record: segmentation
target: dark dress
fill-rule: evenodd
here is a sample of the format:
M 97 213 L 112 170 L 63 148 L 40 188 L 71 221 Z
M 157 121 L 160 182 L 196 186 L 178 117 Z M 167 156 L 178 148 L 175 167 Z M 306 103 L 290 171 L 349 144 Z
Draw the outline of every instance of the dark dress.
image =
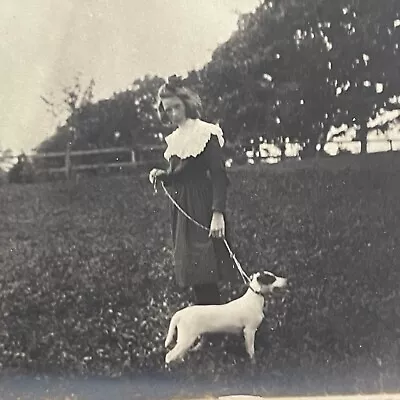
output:
M 159 177 L 165 184 L 166 189 L 184 211 L 201 224 L 209 228 L 214 210 L 224 213 L 225 221 L 225 238 L 229 242 L 229 229 L 225 214 L 226 208 L 227 191 L 229 184 L 221 147 L 216 136 L 212 134 L 203 151 L 195 157 L 192 156 L 182 159 L 175 155 L 170 157 L 168 171 Z M 198 227 L 177 209 L 170 200 L 170 208 L 172 223 L 172 233 L 175 274 L 178 285 L 184 287 L 202 284 L 217 283 L 221 281 L 232 281 L 238 274 L 223 240 L 209 237 L 209 231 Z

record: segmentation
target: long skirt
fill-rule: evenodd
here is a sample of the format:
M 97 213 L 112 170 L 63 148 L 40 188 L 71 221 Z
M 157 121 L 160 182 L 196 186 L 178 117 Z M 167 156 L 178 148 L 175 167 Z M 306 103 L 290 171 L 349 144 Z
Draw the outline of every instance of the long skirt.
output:
M 210 283 L 217 283 L 221 281 L 234 281 L 238 279 L 238 272 L 223 240 L 209 237 L 209 229 L 212 217 L 212 185 L 209 180 L 175 184 L 168 187 L 168 192 L 185 212 L 196 221 L 208 229 L 203 229 L 190 220 L 170 202 L 171 223 L 174 263 L 174 270 L 177 283 L 180 287 L 187 287 L 199 284 Z M 229 244 L 229 228 L 225 214 L 225 238 Z

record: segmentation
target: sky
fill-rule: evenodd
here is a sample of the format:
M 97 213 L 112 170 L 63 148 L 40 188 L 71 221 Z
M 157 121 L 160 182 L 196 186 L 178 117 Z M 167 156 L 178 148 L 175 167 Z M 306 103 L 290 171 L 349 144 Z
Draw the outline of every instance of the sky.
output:
M 94 92 L 95 100 L 105 98 L 120 90 L 124 90 L 136 79 L 148 73 L 166 77 L 174 73 L 183 75 L 190 70 L 200 68 L 209 61 L 214 48 L 227 40 L 236 28 L 238 13 L 252 12 L 260 0 L 62 0 L 2 0 L 0 6 L 0 87 L 0 149 L 10 148 L 16 153 L 23 151 L 28 153 L 43 140 L 52 135 L 59 121 L 50 113 L 41 96 L 57 103 L 61 102 L 63 88 L 73 85 L 75 77 L 79 75 L 83 85 L 87 85 L 92 77 L 95 82 Z

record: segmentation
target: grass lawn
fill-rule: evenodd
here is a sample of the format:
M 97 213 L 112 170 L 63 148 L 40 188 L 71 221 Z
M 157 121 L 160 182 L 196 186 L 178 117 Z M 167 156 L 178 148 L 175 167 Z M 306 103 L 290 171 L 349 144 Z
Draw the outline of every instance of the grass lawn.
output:
M 233 229 L 233 249 L 246 272 L 268 269 L 286 275 L 292 282 L 293 289 L 286 297 L 270 299 L 266 318 L 256 337 L 257 368 L 253 368 L 248 364 L 242 340 L 232 337 L 223 342 L 219 348 L 190 355 L 185 363 L 165 372 L 163 342 L 171 314 L 190 301 L 190 292 L 179 293 L 173 278 L 166 196 L 161 192 L 154 194 L 146 176 L 140 174 L 84 179 L 76 183 L 64 182 L 0 186 L 0 366 L 4 373 L 59 373 L 65 375 L 118 377 L 126 374 L 155 373 L 188 383 L 203 379 L 221 383 L 238 382 L 249 376 L 266 387 L 274 381 L 289 388 L 297 375 L 303 384 L 317 380 L 328 385 L 334 379 L 346 381 L 350 389 L 367 387 L 379 391 L 399 383 L 400 307 L 398 262 L 400 254 L 400 154 L 390 153 L 290 161 L 281 164 L 234 168 L 229 171 L 231 182 L 228 205 L 228 217 Z M 241 295 L 245 289 L 239 281 L 222 287 L 225 300 Z

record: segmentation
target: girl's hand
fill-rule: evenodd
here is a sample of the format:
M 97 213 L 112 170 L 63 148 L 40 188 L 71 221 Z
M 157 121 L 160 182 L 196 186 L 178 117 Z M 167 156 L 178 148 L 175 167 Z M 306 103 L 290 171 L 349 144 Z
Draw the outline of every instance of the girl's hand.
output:
M 210 237 L 219 238 L 224 238 L 225 236 L 225 222 L 223 213 L 215 211 L 213 215 L 210 227 L 209 235 Z
M 149 180 L 151 184 L 154 184 L 158 176 L 165 172 L 164 170 L 155 168 L 151 170 L 149 174 Z

